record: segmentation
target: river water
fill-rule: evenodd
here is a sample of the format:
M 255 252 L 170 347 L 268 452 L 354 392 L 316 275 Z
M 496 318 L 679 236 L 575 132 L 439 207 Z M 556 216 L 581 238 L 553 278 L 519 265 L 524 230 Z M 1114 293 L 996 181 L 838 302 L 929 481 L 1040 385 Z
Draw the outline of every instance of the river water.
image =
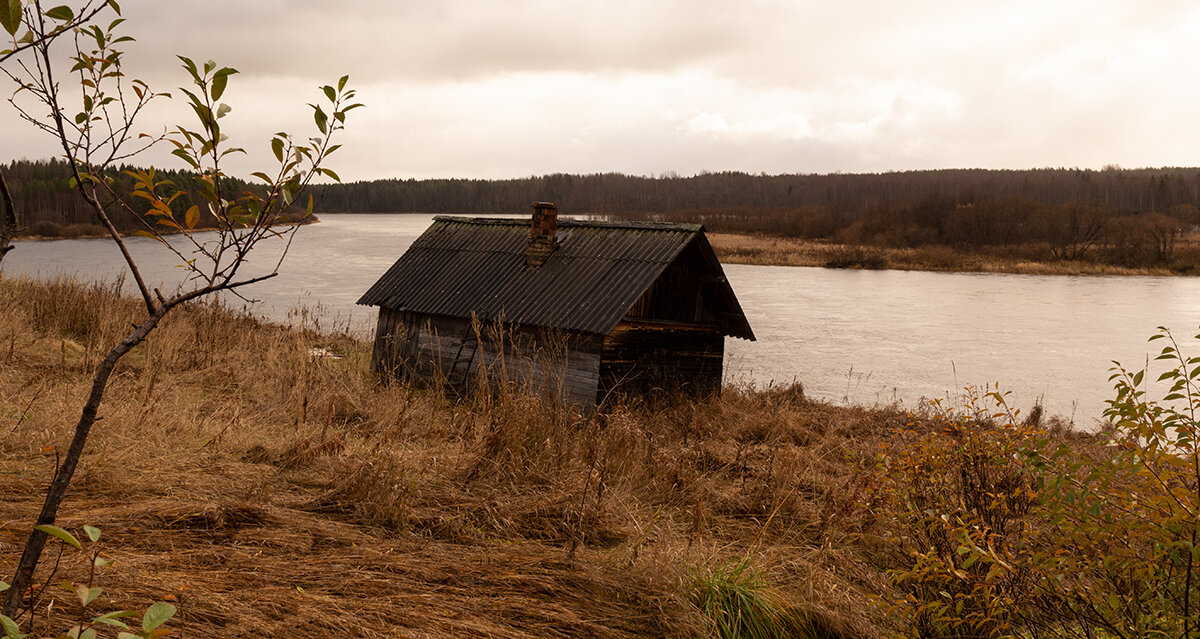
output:
M 837 402 L 872 405 L 897 402 L 914 408 L 923 397 L 958 403 L 964 386 L 998 385 L 1002 391 L 1011 391 L 1010 404 L 1025 410 L 1037 399 L 1049 410 L 1086 428 L 1094 425 L 1112 394 L 1108 378 L 1113 359 L 1139 369 L 1147 363 L 1148 337 L 1162 324 L 1189 341 L 1200 321 L 1200 278 L 1060 276 L 837 270 L 815 268 L 725 265 L 727 274 L 759 341 L 727 339 L 727 381 L 761 386 L 800 381 L 809 395 Z M 345 215 L 323 215 L 320 223 L 299 229 L 280 276 L 245 289 L 256 313 L 286 322 L 290 310 L 302 305 L 313 309 L 326 327 L 347 327 L 367 335 L 373 326 L 374 310 L 353 303 L 430 223 L 431 215 Z M 103 238 L 23 242 L 3 260 L 4 273 L 50 277 L 62 273 L 90 279 L 119 277 L 124 266 L 112 242 Z M 130 247 L 151 282 L 177 282 L 179 259 L 148 238 L 129 238 Z M 260 271 L 273 265 L 282 242 L 259 253 L 251 267 Z

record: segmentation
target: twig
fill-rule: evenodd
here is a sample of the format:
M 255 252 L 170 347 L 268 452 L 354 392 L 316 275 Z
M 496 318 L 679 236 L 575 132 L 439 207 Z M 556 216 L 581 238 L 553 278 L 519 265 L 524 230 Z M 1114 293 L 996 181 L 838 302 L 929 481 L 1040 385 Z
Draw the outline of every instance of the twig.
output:
M 34 403 L 46 387 L 46 382 L 44 382 L 38 389 L 28 403 L 20 415 L 16 423 L 10 432 L 10 436 L 16 433 L 16 432 L 27 416 L 29 411 Z

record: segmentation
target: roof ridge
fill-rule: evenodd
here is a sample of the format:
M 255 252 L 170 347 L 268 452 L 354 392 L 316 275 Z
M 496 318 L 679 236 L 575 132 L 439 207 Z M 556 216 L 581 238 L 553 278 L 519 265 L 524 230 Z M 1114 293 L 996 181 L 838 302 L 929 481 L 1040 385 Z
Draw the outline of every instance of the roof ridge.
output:
M 631 229 L 697 232 L 703 229 L 703 224 L 678 222 L 634 221 L 589 220 L 566 217 L 560 217 L 557 223 L 561 227 L 627 228 Z M 438 215 L 433 218 L 433 222 L 447 222 L 482 225 L 517 226 L 527 226 L 531 223 L 527 217 L 515 218 L 508 218 Z

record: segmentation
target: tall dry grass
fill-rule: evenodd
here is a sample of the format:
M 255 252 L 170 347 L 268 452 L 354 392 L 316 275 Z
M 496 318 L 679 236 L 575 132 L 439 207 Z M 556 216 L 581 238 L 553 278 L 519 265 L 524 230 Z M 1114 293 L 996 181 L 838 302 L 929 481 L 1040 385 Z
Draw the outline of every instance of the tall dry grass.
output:
M 170 596 L 180 603 L 182 630 L 193 635 L 571 637 L 709 636 L 715 627 L 695 604 L 690 577 L 747 557 L 774 594 L 818 636 L 877 636 L 883 619 L 867 602 L 886 586 L 871 464 L 875 450 L 905 416 L 893 411 L 834 407 L 806 400 L 800 387 L 763 391 L 729 388 L 721 398 L 659 406 L 617 405 L 590 415 L 551 403 L 512 384 L 496 384 L 458 402 L 435 390 L 381 382 L 369 373 L 369 345 L 348 335 L 272 325 L 215 304 L 196 304 L 174 314 L 119 366 L 59 524 L 99 526 L 117 564 L 100 575 L 108 607 L 136 608 Z M 100 358 L 128 329 L 138 303 L 118 296 L 116 286 L 0 279 L 0 491 L 0 566 L 13 566 L 55 461 L 45 446 L 64 447 Z M 72 612 L 65 591 L 37 631 L 49 632 Z M 76 576 L 85 568 L 68 552 L 57 578 Z

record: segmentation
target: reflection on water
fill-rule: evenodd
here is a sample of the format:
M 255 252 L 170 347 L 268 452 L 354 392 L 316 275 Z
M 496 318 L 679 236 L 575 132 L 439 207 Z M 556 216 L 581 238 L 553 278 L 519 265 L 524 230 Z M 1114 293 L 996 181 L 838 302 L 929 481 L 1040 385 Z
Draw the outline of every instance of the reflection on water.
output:
M 899 401 L 913 407 L 920 397 L 955 397 L 964 385 L 996 384 L 1013 392 L 1013 404 L 1024 409 L 1040 397 L 1048 410 L 1087 426 L 1098 418 L 1111 391 L 1107 378 L 1112 359 L 1138 368 L 1146 362 L 1147 339 L 1159 325 L 1171 326 L 1180 337 L 1190 337 L 1200 320 L 1200 279 L 1155 277 L 1038 276 L 991 274 L 955 274 L 896 271 L 845 271 L 811 268 L 726 265 L 725 269 L 759 341 L 727 340 L 727 378 L 760 385 L 801 381 L 811 396 L 866 405 Z M 353 303 L 431 222 L 429 215 L 325 215 L 321 223 L 299 230 L 280 276 L 248 288 L 247 295 L 257 299 L 256 311 L 280 320 L 297 304 L 320 305 L 324 324 L 348 325 L 365 333 L 373 327 L 374 311 Z M 51 276 L 60 272 L 86 277 L 115 277 L 121 273 L 120 257 L 110 240 L 23 242 L 2 262 L 5 272 Z M 178 259 L 147 238 L 130 238 L 130 246 L 150 281 L 175 282 Z M 251 268 L 269 268 L 277 254 L 261 257 Z

